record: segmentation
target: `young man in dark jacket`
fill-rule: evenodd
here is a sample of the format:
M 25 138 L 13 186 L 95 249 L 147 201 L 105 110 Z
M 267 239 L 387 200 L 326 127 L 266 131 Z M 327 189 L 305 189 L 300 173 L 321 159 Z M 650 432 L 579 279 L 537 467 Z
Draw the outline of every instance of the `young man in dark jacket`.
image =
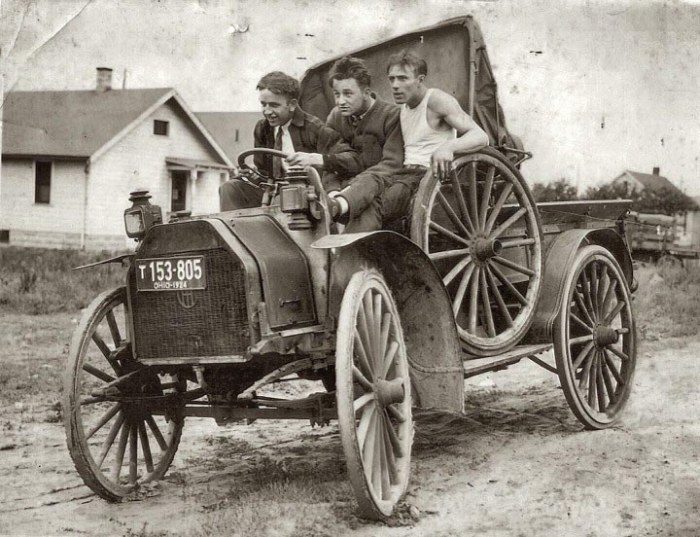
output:
M 361 168 L 358 154 L 346 143 L 336 131 L 324 125 L 321 120 L 303 111 L 298 105 L 299 89 L 299 81 L 277 70 L 266 75 L 259 81 L 257 88 L 264 117 L 254 127 L 254 147 L 277 149 L 285 152 L 290 155 L 286 161 L 269 155 L 259 154 L 255 155 L 254 162 L 258 172 L 268 177 L 281 177 L 284 169 L 290 166 L 302 166 L 313 165 L 323 169 L 323 174 L 327 181 L 331 181 L 335 178 L 348 178 L 357 174 Z M 263 190 L 241 180 L 235 178 L 221 185 L 219 191 L 221 211 L 261 206 Z
M 339 204 L 341 219 L 349 220 L 344 232 L 372 231 L 381 228 L 381 196 L 396 171 L 401 169 L 404 156 L 398 106 L 377 99 L 370 90 L 371 77 L 362 60 L 351 57 L 344 57 L 334 63 L 329 74 L 329 83 L 333 90 L 336 106 L 329 114 L 326 124 L 339 133 L 359 155 L 363 171 L 350 179 L 338 175 L 333 181 L 325 181 L 326 189 Z

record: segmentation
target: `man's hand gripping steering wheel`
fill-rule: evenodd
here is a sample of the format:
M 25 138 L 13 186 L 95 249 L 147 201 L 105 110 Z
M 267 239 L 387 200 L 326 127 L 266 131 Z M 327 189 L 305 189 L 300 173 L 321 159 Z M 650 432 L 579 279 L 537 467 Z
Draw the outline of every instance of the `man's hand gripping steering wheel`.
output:
M 245 161 L 249 156 L 257 154 L 265 154 L 277 158 L 288 159 L 288 154 L 278 150 L 266 148 L 254 148 L 243 152 L 238 155 L 237 163 L 241 171 L 239 178 L 245 182 L 257 188 L 262 188 L 266 186 L 274 187 L 274 182 L 280 180 L 273 177 L 268 177 L 247 165 Z M 317 195 L 317 201 L 321 207 L 326 217 L 325 220 L 330 223 L 329 203 L 329 199 L 322 184 L 319 174 L 314 168 L 306 166 L 307 176 Z M 251 177 L 257 178 L 259 182 L 255 183 L 251 181 Z

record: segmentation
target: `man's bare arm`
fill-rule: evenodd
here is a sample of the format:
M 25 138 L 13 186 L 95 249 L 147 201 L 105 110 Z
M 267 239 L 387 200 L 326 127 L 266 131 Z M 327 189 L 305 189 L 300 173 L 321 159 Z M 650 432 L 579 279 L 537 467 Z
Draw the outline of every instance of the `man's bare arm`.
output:
M 441 144 L 431 157 L 432 172 L 440 177 L 448 174 L 451 170 L 455 152 L 464 152 L 473 151 L 488 146 L 489 142 L 488 136 L 462 108 L 454 97 L 440 90 L 435 90 L 431 93 L 427 108 L 437 114 L 439 118 L 457 131 L 457 138 Z

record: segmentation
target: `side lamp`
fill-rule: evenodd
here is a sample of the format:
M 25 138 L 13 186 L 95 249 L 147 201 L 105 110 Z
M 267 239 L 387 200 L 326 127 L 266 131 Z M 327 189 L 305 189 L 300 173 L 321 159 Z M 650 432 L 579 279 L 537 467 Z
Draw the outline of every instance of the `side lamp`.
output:
M 158 205 L 153 205 L 148 201 L 151 197 L 147 190 L 143 189 L 131 191 L 129 201 L 132 201 L 132 206 L 124 211 L 124 218 L 126 233 L 129 238 L 141 240 L 149 229 L 155 225 L 163 222 L 161 209 Z

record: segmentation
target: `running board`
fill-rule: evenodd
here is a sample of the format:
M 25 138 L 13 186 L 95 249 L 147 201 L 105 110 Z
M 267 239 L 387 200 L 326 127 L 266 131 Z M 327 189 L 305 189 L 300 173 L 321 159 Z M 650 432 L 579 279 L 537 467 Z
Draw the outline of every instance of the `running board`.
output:
M 554 346 L 550 343 L 544 344 L 521 345 L 503 353 L 485 358 L 468 358 L 464 360 L 464 378 L 469 378 L 487 372 L 505 369 L 509 366 L 514 364 L 525 358 L 550 350 Z

